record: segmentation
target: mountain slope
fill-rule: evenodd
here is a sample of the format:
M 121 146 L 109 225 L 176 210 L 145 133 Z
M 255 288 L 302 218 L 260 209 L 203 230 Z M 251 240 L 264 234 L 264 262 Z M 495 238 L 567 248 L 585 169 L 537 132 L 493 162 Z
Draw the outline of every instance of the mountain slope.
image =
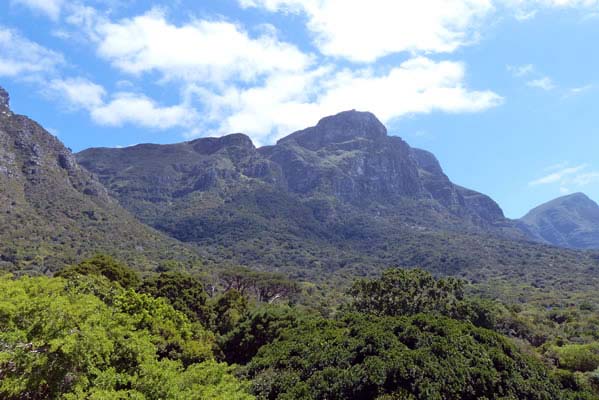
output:
M 192 260 L 197 257 L 185 246 L 140 223 L 111 198 L 104 186 L 86 170 L 80 167 L 73 155 L 58 139 L 51 135 L 35 122 L 24 116 L 14 114 L 10 109 L 8 93 L 0 88 L 0 266 L 6 269 L 47 273 L 100 251 L 112 254 L 140 269 L 149 269 L 165 258 Z
M 552 200 L 533 209 L 520 220 L 522 227 L 532 239 L 558 246 L 581 249 L 599 249 L 599 205 L 582 193 L 577 193 Z
M 389 265 L 420 266 L 439 273 L 464 276 L 479 282 L 493 278 L 508 279 L 541 287 L 557 286 L 565 271 L 578 282 L 595 285 L 596 260 L 590 255 L 525 241 L 514 222 L 506 219 L 498 205 L 487 196 L 451 183 L 432 153 L 412 148 L 400 138 L 387 136 L 386 129 L 372 114 L 350 111 L 322 119 L 315 127 L 291 134 L 274 145 L 256 149 L 246 135 L 237 134 L 170 145 L 140 145 L 122 149 L 90 149 L 77 154 L 79 162 L 97 175 L 115 197 L 144 222 L 180 240 L 194 244 L 206 260 L 216 263 L 233 262 L 261 269 L 286 271 L 296 278 L 318 280 L 343 279 L 353 276 L 373 274 Z

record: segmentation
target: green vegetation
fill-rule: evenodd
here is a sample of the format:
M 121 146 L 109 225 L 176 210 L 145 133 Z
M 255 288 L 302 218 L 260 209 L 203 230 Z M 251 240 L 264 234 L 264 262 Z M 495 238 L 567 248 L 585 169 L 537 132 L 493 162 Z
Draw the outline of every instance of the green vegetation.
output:
M 85 260 L 77 265 L 65 268 L 54 275 L 67 279 L 71 279 L 79 275 L 98 275 L 106 277 L 110 281 L 115 282 L 126 288 L 135 288 L 139 286 L 141 281 L 137 273 L 108 255 L 99 254 L 89 259 Z
M 125 399 L 252 399 L 246 392 L 247 385 L 232 376 L 230 367 L 214 361 L 212 353 L 213 336 L 199 325 L 190 323 L 184 315 L 176 311 L 165 301 L 109 284 L 102 278 L 85 279 L 83 284 L 69 282 L 62 278 L 27 278 L 15 279 L 5 275 L 0 282 L 0 397 L 7 399 Z M 103 293 L 104 301 L 88 292 L 91 287 Z
M 143 282 L 126 266 L 106 256 L 99 255 L 62 271 L 57 277 L 15 277 L 8 275 L 0 278 L 0 397 L 10 400 L 43 399 L 351 399 L 389 400 L 394 399 L 599 399 L 599 342 L 591 335 L 583 336 L 599 319 L 587 304 L 574 311 L 545 310 L 546 315 L 534 310 L 469 297 L 466 283 L 454 278 L 437 279 L 423 270 L 387 269 L 380 278 L 356 280 L 346 293 L 337 292 L 337 306 L 326 309 L 306 301 L 315 288 L 286 281 L 283 276 L 230 267 L 215 275 L 193 276 L 181 271 L 168 271 L 146 277 Z M 265 286 L 274 290 L 264 294 Z

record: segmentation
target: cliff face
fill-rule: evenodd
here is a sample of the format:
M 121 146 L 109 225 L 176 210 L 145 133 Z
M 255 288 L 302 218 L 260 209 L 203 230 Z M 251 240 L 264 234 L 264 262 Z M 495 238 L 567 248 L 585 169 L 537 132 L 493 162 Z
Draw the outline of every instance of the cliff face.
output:
M 137 266 L 147 262 L 147 268 L 161 259 L 157 252 L 172 245 L 179 246 L 172 240 L 138 222 L 111 197 L 105 187 L 89 172 L 80 166 L 74 156 L 58 139 L 47 132 L 37 123 L 24 116 L 14 114 L 10 109 L 8 93 L 0 88 L 0 265 L 8 269 L 47 272 L 95 253 L 105 251 L 119 256 Z M 182 254 L 193 255 L 181 245 Z M 149 261 L 152 257 L 157 261 Z

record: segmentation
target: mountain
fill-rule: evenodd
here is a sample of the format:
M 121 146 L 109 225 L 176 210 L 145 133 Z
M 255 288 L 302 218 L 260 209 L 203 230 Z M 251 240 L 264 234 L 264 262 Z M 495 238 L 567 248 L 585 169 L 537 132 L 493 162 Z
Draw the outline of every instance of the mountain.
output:
M 498 205 L 489 197 L 453 184 L 443 172 L 437 160 L 431 153 L 412 148 L 399 137 L 387 136 L 386 128 L 370 113 L 350 111 L 322 119 L 315 127 L 294 133 L 282 139 L 275 145 L 256 149 L 249 138 L 242 133 L 170 145 L 145 144 L 121 149 L 88 149 L 76 155 L 80 163 L 98 176 L 126 207 L 151 225 L 161 225 L 187 211 L 226 204 L 232 197 L 257 190 L 275 192 L 287 201 L 298 201 L 311 210 L 317 220 L 327 220 L 336 207 L 378 207 L 396 214 L 419 214 L 417 220 L 428 219 L 427 224 L 493 228 L 511 228 Z
M 88 149 L 76 155 L 79 163 L 95 174 L 121 204 L 144 222 L 177 239 L 194 245 L 207 262 L 245 264 L 259 269 L 285 271 L 295 278 L 317 280 L 337 279 L 373 274 L 390 265 L 420 266 L 439 273 L 465 276 L 478 282 L 494 278 L 513 279 L 542 287 L 554 284 L 565 270 L 583 280 L 598 263 L 592 256 L 527 241 L 515 222 L 506 219 L 500 207 L 488 196 L 452 183 L 431 153 L 411 147 L 399 137 L 388 136 L 385 127 L 370 113 L 350 111 L 321 119 L 316 126 L 291 134 L 271 146 L 256 148 L 247 136 L 238 134 L 167 145 L 144 144 L 120 149 L 100 148 Z
M 139 269 L 152 269 L 162 260 L 169 259 L 193 260 L 197 257 L 186 246 L 140 223 L 111 197 L 105 187 L 85 169 L 80 166 L 71 152 L 55 137 L 29 118 L 15 114 L 10 110 L 8 93 L 0 87 L 0 267 L 14 271 L 49 272 L 98 252 L 113 254 Z
M 533 209 L 520 220 L 521 227 L 531 239 L 558 246 L 580 249 L 599 249 L 599 205 L 582 193 L 576 193 L 552 200 Z

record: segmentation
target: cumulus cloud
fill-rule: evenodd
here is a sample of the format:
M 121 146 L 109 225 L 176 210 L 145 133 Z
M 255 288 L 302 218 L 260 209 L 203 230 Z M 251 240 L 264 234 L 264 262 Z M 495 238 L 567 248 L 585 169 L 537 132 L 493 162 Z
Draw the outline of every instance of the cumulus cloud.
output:
M 246 89 L 230 88 L 222 94 L 215 94 L 199 91 L 212 119 L 219 122 L 217 132 L 229 132 L 242 131 L 248 133 L 261 144 L 265 144 L 293 131 L 313 124 L 322 116 L 353 108 L 372 111 L 384 122 L 412 113 L 428 113 L 436 110 L 447 112 L 476 112 L 500 105 L 503 99 L 493 91 L 473 91 L 464 86 L 465 69 L 461 63 L 445 61 L 436 62 L 424 57 L 418 57 L 407 61 L 383 74 L 378 74 L 369 69 L 355 71 L 324 68 L 304 74 L 271 76 L 263 86 Z
M 90 113 L 94 121 L 102 125 L 113 126 L 121 126 L 127 123 L 149 128 L 166 129 L 176 127 L 190 127 L 198 118 L 197 112 L 184 104 L 165 107 L 157 105 L 155 101 L 143 95 L 123 92 L 124 93 L 117 93 L 110 102 L 99 107 L 92 109 Z
M 76 108 L 92 109 L 101 106 L 103 103 L 103 98 L 106 94 L 106 90 L 101 86 L 83 78 L 68 78 L 66 79 L 53 79 L 48 86 L 48 90 L 58 95 L 69 104 Z
M 98 54 L 109 61 L 116 67 L 125 72 L 133 74 L 155 71 L 161 73 L 167 78 L 180 78 L 185 80 L 224 81 L 232 78 L 248 82 L 265 75 L 281 71 L 288 72 L 301 71 L 307 67 L 310 62 L 311 57 L 298 50 L 295 46 L 278 40 L 272 32 L 266 32 L 256 38 L 250 37 L 248 33 L 233 23 L 221 21 L 193 20 L 186 24 L 179 26 L 169 23 L 162 11 L 154 10 L 143 15 L 115 22 L 100 21 L 95 27 L 98 43 Z
M 391 0 L 372 0 L 367 2 L 359 0 L 238 0 L 242 7 L 261 7 L 270 11 L 303 12 L 308 18 L 307 28 L 313 33 L 316 45 L 323 54 L 330 56 L 337 56 L 360 62 L 371 62 L 389 54 L 402 52 L 423 53 L 448 53 L 477 39 L 478 28 L 485 18 L 494 8 L 490 0 L 422 0 L 415 2 Z
M 281 136 L 313 123 L 323 116 L 347 109 L 358 108 L 372 111 L 385 121 L 411 113 L 426 113 L 437 110 L 447 112 L 474 112 L 497 106 L 503 98 L 489 90 L 470 90 L 465 83 L 465 66 L 460 62 L 436 61 L 420 56 L 415 56 L 400 64 L 380 68 L 366 65 L 341 67 L 331 59 L 303 52 L 293 45 L 280 40 L 272 29 L 262 29 L 262 34 L 253 36 L 232 22 L 194 19 L 182 24 L 171 23 L 163 11 L 155 9 L 142 15 L 112 22 L 89 7 L 77 7 L 67 19 L 70 24 L 80 28 L 97 48 L 97 53 L 133 80 L 151 76 L 178 86 L 186 99 L 184 105 L 170 110 L 167 120 L 172 116 L 197 118 L 201 123 L 191 128 L 191 124 L 183 123 L 179 126 L 190 126 L 187 135 L 223 134 L 240 131 L 249 134 L 258 144 L 267 144 Z M 94 122 L 117 125 L 107 116 L 111 114 L 119 121 L 126 121 L 121 111 L 107 105 L 91 112 Z M 126 100 L 130 106 L 127 112 L 145 116 L 152 114 L 150 104 L 140 99 L 113 99 L 115 106 Z M 201 119 L 192 112 L 194 106 L 201 111 Z M 141 125 L 141 120 L 132 117 L 127 120 Z
M 33 42 L 22 36 L 16 31 L 0 26 L 0 76 L 29 79 L 33 79 L 38 78 L 42 75 L 54 71 L 56 67 L 64 62 L 62 55 Z
M 62 8 L 64 4 L 64 0 L 11 0 L 12 4 L 17 4 L 25 6 L 36 12 L 44 14 L 50 18 L 54 20 L 58 20 L 60 16 Z
M 72 107 L 87 110 L 93 120 L 100 125 L 109 126 L 121 126 L 128 124 L 155 129 L 166 129 L 178 127 L 187 129 L 199 121 L 199 117 L 196 110 L 184 103 L 172 106 L 162 106 L 143 94 L 124 92 L 119 92 L 113 95 L 109 101 L 105 101 L 106 91 L 103 87 L 84 78 L 69 78 L 67 79 L 55 79 L 51 81 L 47 89 L 49 91 Z

